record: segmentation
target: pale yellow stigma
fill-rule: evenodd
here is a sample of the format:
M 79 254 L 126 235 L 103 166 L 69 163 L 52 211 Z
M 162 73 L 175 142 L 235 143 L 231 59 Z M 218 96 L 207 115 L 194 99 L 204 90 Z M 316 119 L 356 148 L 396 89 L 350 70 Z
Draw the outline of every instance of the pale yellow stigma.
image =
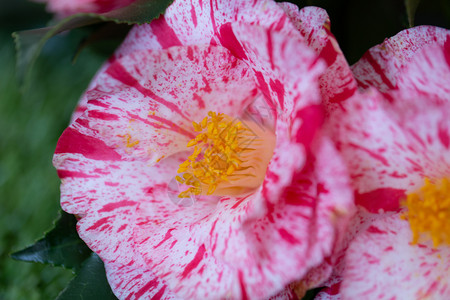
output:
M 186 147 L 194 147 L 193 153 L 179 166 L 178 173 L 184 173 L 180 176 L 175 179 L 182 184 L 189 185 L 188 189 L 180 193 L 178 197 L 183 198 L 193 195 L 205 194 L 210 195 L 226 195 L 233 196 L 243 194 L 257 188 L 262 182 L 275 145 L 275 137 L 273 133 L 252 121 L 237 121 L 226 114 L 211 112 L 199 123 L 193 122 L 193 126 L 198 135 L 188 143 Z
M 422 234 L 428 235 L 432 239 L 434 248 L 444 243 L 450 244 L 450 181 L 445 177 L 440 184 L 432 183 L 429 179 L 425 179 L 425 184 L 418 192 L 409 194 L 406 200 L 402 203 L 407 209 L 401 218 L 408 220 L 413 234 L 413 244 L 417 244 Z

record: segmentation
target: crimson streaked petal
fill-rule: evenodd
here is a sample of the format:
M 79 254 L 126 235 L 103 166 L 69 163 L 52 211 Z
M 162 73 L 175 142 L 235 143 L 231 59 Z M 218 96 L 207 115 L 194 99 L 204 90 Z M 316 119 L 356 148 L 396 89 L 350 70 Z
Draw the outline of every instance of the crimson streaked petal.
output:
M 277 31 L 290 32 L 296 32 L 295 28 L 288 20 L 283 10 L 274 2 L 269 0 L 257 1 L 238 0 L 238 1 L 219 0 L 211 1 L 193 0 L 191 1 L 175 1 L 159 19 L 149 24 L 134 27 L 116 53 L 118 57 L 128 53 L 144 49 L 164 49 L 176 45 L 221 44 L 232 51 L 233 45 L 229 40 L 234 38 L 220 27 L 228 22 L 252 24 L 266 28 L 271 28 Z
M 385 40 L 382 44 L 376 46 L 368 50 L 358 62 L 354 64 L 351 68 L 360 88 L 365 90 L 369 87 L 374 87 L 380 91 L 385 92 L 396 88 L 398 77 L 402 75 L 402 70 L 421 49 L 433 44 L 443 45 L 449 35 L 449 31 L 445 29 L 431 26 L 419 26 L 413 28 L 407 29 L 390 38 Z
M 346 268 L 343 274 L 343 279 L 340 290 L 343 299 L 355 299 L 359 298 L 378 299 L 422 299 L 426 298 L 435 299 L 447 299 L 450 295 L 450 278 L 448 270 L 450 269 L 450 249 L 446 244 L 434 250 L 430 244 L 411 245 L 412 234 L 408 222 L 400 219 L 399 214 L 387 214 L 382 218 L 377 220 L 363 232 L 357 236 L 348 249 L 346 256 Z
M 416 53 L 408 64 L 403 68 L 398 76 L 397 83 L 398 89 L 402 99 L 411 99 L 418 97 L 427 99 L 427 101 L 440 102 L 450 102 L 450 88 L 448 84 L 450 77 L 450 31 L 448 31 L 447 38 L 443 45 L 438 43 L 425 47 Z
M 142 299 L 153 299 L 158 300 L 163 299 L 167 300 L 180 299 L 173 294 L 164 283 L 149 270 L 134 262 L 132 262 L 126 265 L 122 265 L 110 263 L 105 266 L 106 272 L 108 276 L 109 283 L 116 296 L 120 299 L 131 299 L 135 300 Z
M 221 112 L 234 116 L 240 115 L 251 100 L 257 95 L 256 86 L 245 66 L 221 47 L 207 46 L 191 46 L 186 48 L 176 47 L 160 51 L 139 51 L 118 59 L 104 67 L 104 71 L 96 77 L 94 86 L 84 95 L 88 100 L 83 115 L 79 116 L 68 131 L 72 130 L 89 139 L 95 138 L 106 145 L 110 152 L 115 152 L 126 159 L 137 159 L 153 163 L 184 148 L 188 141 L 194 137 L 192 121 L 200 121 L 209 111 L 221 107 Z M 77 151 L 64 148 L 64 152 Z M 64 144 L 60 142 L 58 148 Z M 84 147 L 85 142 L 79 145 Z
M 333 166 L 329 164 L 328 156 L 337 154 L 330 144 L 325 143 L 317 151 L 317 166 L 311 166 L 299 174 L 276 206 L 272 206 L 265 200 L 261 191 L 244 198 L 223 198 L 217 203 L 207 198 L 200 198 L 192 207 L 180 208 L 170 201 L 164 188 L 154 189 L 150 198 L 140 203 L 138 210 L 140 216 L 137 222 L 138 226 L 135 234 L 137 247 L 147 263 L 157 275 L 165 281 L 170 288 L 184 297 L 209 297 L 213 295 L 232 295 L 240 298 L 244 293 L 251 298 L 269 297 L 272 290 L 280 290 L 288 283 L 302 276 L 299 270 L 307 270 L 319 265 L 324 256 L 330 255 L 334 244 L 338 242 L 337 237 L 341 235 L 352 212 L 351 192 L 345 179 L 345 169 L 337 157 Z M 154 182 L 154 186 L 163 186 L 170 177 L 167 171 L 162 174 L 168 174 L 167 178 L 159 177 L 160 182 Z M 314 180 L 303 187 L 298 183 L 306 180 Z M 168 170 L 175 168 L 175 161 L 172 167 L 166 162 Z M 321 279 L 326 279 L 330 273 L 323 273 Z M 295 191 L 291 190 L 294 185 L 298 185 Z M 190 288 L 196 286 L 195 291 Z
M 378 209 L 391 210 L 398 209 L 399 201 L 406 193 L 412 191 L 421 185 L 424 177 L 441 178 L 450 173 L 450 158 L 448 154 L 449 119 L 450 107 L 449 103 L 431 103 L 418 98 L 390 103 L 380 94 L 373 89 L 355 96 L 346 102 L 344 109 L 334 112 L 329 124 L 329 129 L 348 165 L 356 188 L 357 202 L 373 212 L 378 212 Z M 376 196 L 380 196 L 383 204 L 378 205 L 373 201 L 378 201 Z
M 328 106 L 328 109 L 333 109 L 334 103 L 338 103 L 344 101 L 353 95 L 356 91 L 356 83 L 351 70 L 335 38 L 330 30 L 330 21 L 327 13 L 324 9 L 317 7 L 305 7 L 300 10 L 294 5 L 290 3 L 279 3 L 286 11 L 290 18 L 301 34 L 305 37 L 305 41 L 309 47 L 315 51 L 326 63 L 328 67 L 325 72 L 321 75 L 319 82 L 324 103 Z

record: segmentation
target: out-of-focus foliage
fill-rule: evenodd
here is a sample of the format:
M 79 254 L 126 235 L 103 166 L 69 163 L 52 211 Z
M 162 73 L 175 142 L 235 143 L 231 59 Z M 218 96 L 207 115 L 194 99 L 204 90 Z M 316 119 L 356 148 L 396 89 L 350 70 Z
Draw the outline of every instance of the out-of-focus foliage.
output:
M 149 22 L 163 14 L 167 6 L 171 4 L 173 0 L 137 0 L 129 5 L 103 14 L 85 13 L 80 13 L 69 16 L 48 27 L 22 31 L 14 32 L 13 36 L 15 40 L 17 60 L 17 67 L 16 71 L 20 83 L 25 85 L 29 73 L 42 48 L 49 39 L 62 32 L 107 21 L 119 24 L 141 24 Z
M 53 42 L 39 61 L 33 74 L 31 87 L 25 95 L 20 95 L 14 75 L 14 51 L 11 38 L 3 33 L 0 36 L 0 66 L 0 162 L 0 299 L 53 299 L 71 278 L 71 271 L 38 264 L 32 264 L 14 261 L 8 257 L 10 252 L 20 249 L 32 243 L 51 227 L 52 221 L 56 217 L 59 210 L 59 180 L 51 162 L 57 139 L 67 124 L 78 97 L 100 64 L 99 59 L 91 55 L 86 55 L 85 59 L 80 58 L 79 64 L 72 67 L 70 63 L 70 57 L 52 48 L 63 47 L 63 44 L 69 37 Z M 61 69 L 61 65 L 67 66 Z
M 80 36 L 74 33 L 53 40 L 45 47 L 33 73 L 30 88 L 24 95 L 20 93 L 15 76 L 15 57 L 13 41 L 11 37 L 12 31 L 43 26 L 49 17 L 39 5 L 22 1 L 1 1 L 0 6 L 0 151 L 0 299 L 10 300 L 21 299 L 54 299 L 73 276 L 71 270 L 15 261 L 9 257 L 9 253 L 19 250 L 35 242 L 47 230 L 52 226 L 52 220 L 56 218 L 59 210 L 59 180 L 51 162 L 57 139 L 67 124 L 77 100 L 93 75 L 100 66 L 103 59 L 87 51 L 81 53 L 77 65 L 71 66 L 71 54 L 78 44 Z

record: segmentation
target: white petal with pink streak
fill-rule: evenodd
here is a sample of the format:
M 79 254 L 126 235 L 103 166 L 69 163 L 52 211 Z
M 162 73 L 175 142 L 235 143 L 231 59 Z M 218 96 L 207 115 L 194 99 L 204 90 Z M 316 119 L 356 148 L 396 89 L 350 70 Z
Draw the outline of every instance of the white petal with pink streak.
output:
M 359 235 L 350 246 L 346 255 L 346 265 L 340 290 L 343 299 L 450 299 L 450 245 L 443 245 L 433 250 L 431 241 L 425 244 L 411 245 L 412 235 L 408 222 L 400 219 L 399 214 L 390 214 L 374 222 L 367 230 Z
M 240 0 L 236 1 L 220 0 L 192 0 L 190 1 L 175 1 L 166 11 L 163 17 L 149 24 L 134 27 L 117 52 L 117 57 L 141 49 L 162 49 L 179 45 L 221 44 L 232 50 L 234 41 L 233 37 L 228 35 L 225 28 L 221 28 L 225 23 L 239 23 L 252 24 L 285 32 L 296 32 L 295 28 L 289 21 L 283 10 L 272 0 L 254 1 Z
M 85 94 L 88 99 L 86 111 L 71 126 L 87 135 L 98 137 L 125 159 L 137 159 L 152 163 L 163 157 L 184 149 L 188 141 L 195 136 L 193 130 L 192 121 L 200 122 L 209 110 L 216 110 L 220 107 L 221 112 L 234 116 L 241 114 L 244 109 L 257 95 L 256 86 L 245 65 L 229 54 L 227 50 L 221 47 L 203 46 L 177 47 L 159 51 L 137 51 L 112 62 L 97 76 L 95 86 Z
M 335 38 L 330 31 L 330 21 L 327 13 L 324 9 L 317 7 L 305 7 L 300 10 L 294 5 L 290 3 L 280 3 L 296 27 L 303 36 L 306 43 L 312 49 L 327 63 L 328 68 L 321 76 L 319 81 L 323 100 L 329 111 L 335 109 L 335 104 L 344 101 L 355 93 L 356 89 L 356 82 L 349 66 Z
M 450 153 L 449 149 L 450 125 L 450 105 L 446 103 L 430 103 L 425 99 L 418 98 L 406 100 L 398 99 L 395 105 L 388 102 L 377 91 L 369 90 L 350 99 L 342 110 L 336 111 L 330 119 L 329 129 L 348 165 L 352 176 L 357 194 L 356 202 L 373 212 L 378 212 L 379 207 L 386 210 L 398 210 L 399 199 L 404 197 L 405 193 L 418 188 L 423 182 L 423 177 L 440 178 L 450 175 Z
M 450 31 L 448 31 L 447 39 L 444 45 L 439 44 L 435 44 L 426 47 L 417 53 L 406 66 L 402 69 L 397 81 L 398 90 L 402 94 L 401 98 L 413 98 L 418 97 L 425 98 L 429 101 L 438 102 L 450 102 L 450 87 L 448 83 L 450 82 Z
M 318 165 L 312 165 L 296 175 L 295 179 L 276 205 L 271 205 L 263 196 L 263 190 L 245 197 L 231 198 L 202 197 L 192 207 L 180 208 L 169 200 L 164 185 L 170 178 L 170 170 L 175 174 L 176 163 L 172 164 L 170 160 L 162 161 L 168 172 L 162 171 L 169 177 L 159 176 L 148 199 L 140 202 L 138 210 L 137 230 L 135 234 L 136 246 L 151 269 L 174 291 L 185 298 L 233 297 L 267 298 L 275 291 L 281 291 L 285 285 L 301 277 L 306 271 L 320 263 L 324 256 L 330 255 L 338 232 L 342 232 L 352 211 L 351 192 L 345 179 L 346 169 L 337 157 L 331 165 L 328 157 L 337 155 L 330 144 L 318 147 L 315 159 Z M 323 281 L 330 273 L 325 273 L 322 278 Z
M 131 263 L 127 265 L 121 265 L 110 263 L 105 266 L 109 283 L 116 296 L 120 299 L 128 299 L 132 300 L 147 299 L 159 300 L 161 299 L 170 300 L 180 299 L 173 294 L 164 283 L 149 270 L 141 267 L 139 264 Z
M 425 48 L 430 45 L 437 44 L 442 46 L 449 36 L 449 31 L 441 28 L 429 26 L 419 26 L 413 28 L 404 30 L 380 44 L 368 50 L 359 61 L 352 66 L 352 71 L 358 82 L 359 87 L 366 89 L 370 86 L 374 87 L 382 92 L 397 88 L 398 77 L 402 75 L 402 70 L 420 50 Z

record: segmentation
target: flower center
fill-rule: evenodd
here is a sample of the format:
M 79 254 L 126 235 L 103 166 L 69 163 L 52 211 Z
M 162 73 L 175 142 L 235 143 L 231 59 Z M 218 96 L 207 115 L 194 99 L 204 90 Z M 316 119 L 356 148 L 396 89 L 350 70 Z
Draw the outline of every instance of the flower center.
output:
M 425 179 L 425 184 L 419 191 L 409 194 L 403 204 L 408 209 L 401 217 L 408 220 L 413 234 L 413 244 L 417 243 L 421 234 L 424 233 L 431 237 L 434 247 L 438 247 L 442 243 L 450 244 L 450 181 L 445 177 L 440 184 L 432 183 L 429 179 Z
M 240 121 L 232 118 L 226 114 L 211 112 L 199 123 L 193 122 L 194 130 L 198 132 L 197 136 L 188 143 L 186 147 L 194 147 L 193 153 L 179 166 L 178 173 L 183 173 L 182 176 L 176 176 L 176 180 L 180 183 L 189 186 L 186 190 L 180 193 L 177 197 L 184 198 L 199 194 L 236 196 L 250 192 L 258 187 L 264 179 L 267 167 L 273 154 L 276 136 L 270 130 L 250 120 Z

